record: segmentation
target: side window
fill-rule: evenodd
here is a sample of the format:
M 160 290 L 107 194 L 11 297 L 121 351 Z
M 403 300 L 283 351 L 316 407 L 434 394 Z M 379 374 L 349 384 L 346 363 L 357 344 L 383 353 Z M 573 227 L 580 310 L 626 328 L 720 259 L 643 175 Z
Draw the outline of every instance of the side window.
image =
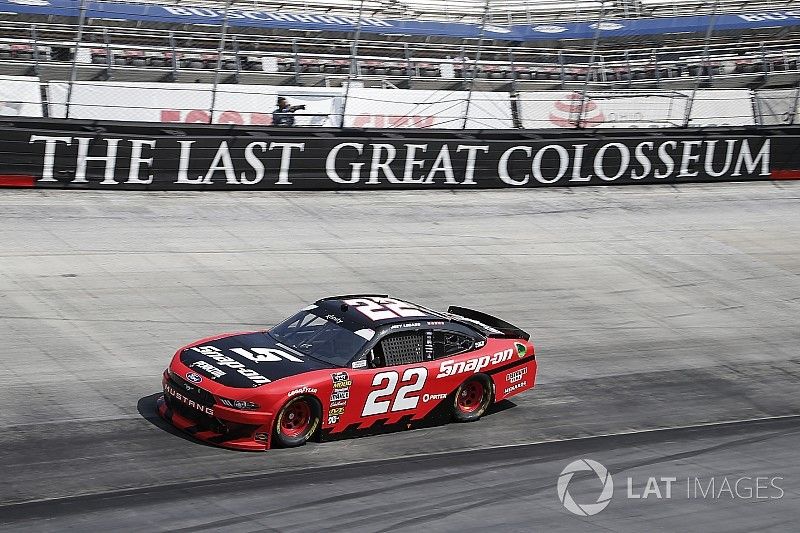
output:
M 446 331 L 435 331 L 433 335 L 434 357 L 437 359 L 457 355 L 474 349 L 474 339 L 468 336 L 457 333 Z
M 386 336 L 373 348 L 371 358 L 373 367 L 380 367 L 418 363 L 425 360 L 425 333 L 422 331 L 406 331 L 392 334 Z

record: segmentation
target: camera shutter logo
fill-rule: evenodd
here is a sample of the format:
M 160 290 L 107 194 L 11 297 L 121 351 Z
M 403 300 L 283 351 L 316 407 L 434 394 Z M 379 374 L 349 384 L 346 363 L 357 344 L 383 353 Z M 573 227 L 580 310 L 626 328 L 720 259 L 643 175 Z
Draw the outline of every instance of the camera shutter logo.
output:
M 611 476 L 603 465 L 596 461 L 589 459 L 580 459 L 572 462 L 563 469 L 559 476 L 557 486 L 557 492 L 560 500 L 566 509 L 575 514 L 581 516 L 591 516 L 598 513 L 608 506 L 613 495 L 613 481 Z M 596 502 L 597 503 L 579 504 L 574 501 L 568 490 L 568 486 L 574 474 L 582 471 L 593 471 L 598 477 L 602 483 L 602 490 Z

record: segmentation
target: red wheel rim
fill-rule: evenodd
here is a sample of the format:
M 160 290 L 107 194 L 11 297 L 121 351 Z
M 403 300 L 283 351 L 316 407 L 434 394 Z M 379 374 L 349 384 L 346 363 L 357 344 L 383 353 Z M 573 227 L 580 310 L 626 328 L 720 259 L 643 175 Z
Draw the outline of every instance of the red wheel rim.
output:
M 300 436 L 307 431 L 311 421 L 311 409 L 307 402 L 303 400 L 298 400 L 289 405 L 284 411 L 280 424 L 281 432 L 284 436 L 292 438 Z
M 482 405 L 484 394 L 484 387 L 482 383 L 476 380 L 467 383 L 462 386 L 459 391 L 456 400 L 456 404 L 459 410 L 465 413 L 470 413 L 479 409 Z

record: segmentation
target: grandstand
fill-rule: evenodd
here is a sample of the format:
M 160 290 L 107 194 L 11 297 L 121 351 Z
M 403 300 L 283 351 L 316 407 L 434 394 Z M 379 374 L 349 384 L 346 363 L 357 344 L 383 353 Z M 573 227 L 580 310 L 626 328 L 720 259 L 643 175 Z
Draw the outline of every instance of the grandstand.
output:
M 336 87 L 356 83 L 361 87 L 450 91 L 493 91 L 514 93 L 528 91 L 676 91 L 703 88 L 735 89 L 796 88 L 799 82 L 800 20 L 791 13 L 792 1 L 674 0 L 443 0 L 434 4 L 420 0 L 255 0 L 226 2 L 211 0 L 150 0 L 99 2 L 84 0 L 0 0 L 0 75 L 36 76 L 42 81 L 197 83 L 311 87 Z

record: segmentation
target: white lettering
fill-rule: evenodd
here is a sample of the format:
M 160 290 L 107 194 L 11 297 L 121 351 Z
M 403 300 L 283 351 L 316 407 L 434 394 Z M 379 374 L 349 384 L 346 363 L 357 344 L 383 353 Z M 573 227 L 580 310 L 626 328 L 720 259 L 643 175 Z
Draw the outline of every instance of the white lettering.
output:
M 524 151 L 529 158 L 532 153 L 532 148 L 525 146 L 515 146 L 506 150 L 501 156 L 498 163 L 498 174 L 501 180 L 506 183 L 511 185 L 518 186 L 524 185 L 528 183 L 530 175 L 526 173 L 522 180 L 515 180 L 509 176 L 508 169 L 508 162 L 512 153 L 518 150 Z
M 725 141 L 727 145 L 726 150 L 724 168 L 719 172 L 714 171 L 713 164 L 715 149 L 718 140 L 707 140 L 706 151 L 704 166 L 704 171 L 710 176 L 715 178 L 720 177 L 729 171 L 732 161 L 736 140 L 729 140 Z
M 682 141 L 683 147 L 680 170 L 679 171 L 678 177 L 695 177 L 700 173 L 697 171 L 690 172 L 688 168 L 690 164 L 698 162 L 700 159 L 700 153 L 694 154 L 692 149 L 701 147 L 702 141 L 698 140 L 694 140 L 690 141 Z
M 146 158 L 142 158 L 142 150 L 144 145 L 148 145 L 151 150 L 156 146 L 156 140 L 144 140 L 134 139 L 130 141 L 132 145 L 131 153 L 130 166 L 128 175 L 127 184 L 151 184 L 153 180 L 153 174 L 148 174 L 148 178 L 144 179 L 140 178 L 139 174 L 141 164 L 144 163 L 150 168 L 153 163 L 153 157 Z
M 463 184 L 466 185 L 475 185 L 474 178 L 475 165 L 477 157 L 477 152 L 481 151 L 488 154 L 489 149 L 489 145 L 458 145 L 456 151 L 457 153 L 462 151 L 463 148 L 468 152 Z
M 254 169 L 255 174 L 252 180 L 248 179 L 244 171 L 240 173 L 240 180 L 243 185 L 253 185 L 258 183 L 263 180 L 265 168 L 261 160 L 254 154 L 254 148 L 259 147 L 262 153 L 266 151 L 267 147 L 267 142 L 252 142 L 247 145 L 245 149 L 245 159 L 250 166 Z
M 674 170 L 674 160 L 671 155 L 667 151 L 667 147 L 675 148 L 677 145 L 677 141 L 668 141 L 661 144 L 658 149 L 658 155 L 660 160 L 666 165 L 666 169 L 664 173 L 660 173 L 657 169 L 654 174 L 654 178 L 661 179 L 670 176 Z
M 190 157 L 192 144 L 196 142 L 195 140 L 177 140 L 181 147 L 180 152 L 178 170 L 178 177 L 175 183 L 182 184 L 200 184 L 203 180 L 202 175 L 196 179 L 190 179 L 188 176 L 188 170 L 190 162 Z
M 273 150 L 275 148 L 281 148 L 281 160 L 279 174 L 279 178 L 276 184 L 279 185 L 291 185 L 288 175 L 291 159 L 291 153 L 292 149 L 297 149 L 302 152 L 305 148 L 305 143 L 275 142 L 271 142 L 269 146 L 269 150 Z
M 452 167 L 452 163 L 448 146 L 447 144 L 443 144 L 438 155 L 424 181 L 426 183 L 433 183 L 437 172 L 444 172 L 445 179 L 445 183 L 452 184 L 456 184 Z M 468 173 L 469 171 L 469 157 L 468 159 Z M 474 163 L 472 169 L 474 172 Z
M 211 184 L 212 182 L 214 173 L 218 170 L 223 170 L 228 184 L 238 184 L 228 146 L 227 141 L 221 141 L 214 158 L 204 178 L 201 182 L 205 184 Z
M 631 179 L 642 179 L 649 175 L 652 169 L 652 165 L 648 157 L 643 153 L 643 149 L 646 145 L 652 151 L 655 143 L 649 141 L 648 142 L 644 142 L 637 145 L 634 152 L 637 162 L 643 166 L 643 172 L 641 175 L 637 173 L 635 169 L 631 169 Z
M 363 149 L 364 145 L 360 143 L 341 143 L 332 148 L 326 159 L 326 173 L 329 179 L 337 183 L 348 184 L 357 183 L 360 179 L 361 169 L 365 163 L 361 162 L 350 162 L 351 171 L 349 180 L 340 177 L 336 171 L 336 159 L 341 149 L 347 147 L 356 149 L 359 155 L 363 154 Z
M 407 144 L 406 147 L 407 151 L 403 177 L 403 182 L 408 183 L 424 183 L 426 178 L 422 177 L 415 180 L 413 177 L 414 167 L 424 168 L 425 160 L 418 160 L 415 158 L 417 150 L 421 150 L 423 152 L 427 152 L 427 144 Z
M 78 141 L 78 147 L 77 162 L 75 176 L 72 183 L 88 183 L 86 176 L 87 162 L 92 161 L 102 161 L 104 164 L 104 178 L 101 184 L 117 184 L 114 178 L 118 144 L 122 140 L 116 138 L 108 139 L 104 139 L 107 144 L 106 155 L 102 156 L 88 156 L 89 146 L 92 138 L 86 137 L 75 137 Z
M 730 175 L 733 177 L 742 175 L 741 168 L 743 163 L 747 173 L 752 175 L 755 170 L 760 160 L 761 164 L 760 176 L 769 176 L 770 143 L 770 139 L 765 139 L 764 143 L 754 159 L 751 152 L 748 140 L 746 138 L 742 143 L 738 159 L 734 168 L 734 172 Z
M 630 152 L 627 146 L 621 143 L 610 143 L 602 146 L 597 152 L 594 159 L 594 171 L 597 176 L 606 181 L 613 181 L 619 178 L 626 172 L 630 162 Z M 620 154 L 620 165 L 616 174 L 610 177 L 606 175 L 603 166 L 603 159 L 606 151 L 612 147 L 616 148 Z
M 572 178 L 568 181 L 575 182 L 587 182 L 591 180 L 591 175 L 584 177 L 580 176 L 581 169 L 583 160 L 584 149 L 588 144 L 581 144 L 579 145 L 573 145 L 575 152 L 573 165 Z
M 45 146 L 43 164 L 42 177 L 39 181 L 55 182 L 57 181 L 54 177 L 54 160 L 57 144 L 58 142 L 62 142 L 69 146 L 72 142 L 72 137 L 60 137 L 50 136 L 32 135 L 29 140 L 29 144 L 39 141 L 45 141 Z
M 378 176 L 380 170 L 390 183 L 399 183 L 390 167 L 389 166 L 396 156 L 396 148 L 390 144 L 372 144 L 372 164 L 369 177 L 368 184 L 375 184 L 379 183 Z M 382 150 L 386 150 L 387 156 L 385 160 L 381 162 Z
M 568 169 L 569 163 L 569 156 L 568 151 L 564 147 L 557 145 L 547 145 L 536 152 L 533 158 L 532 169 L 534 179 L 544 184 L 551 184 L 556 182 L 564 176 Z M 549 179 L 544 177 L 542 173 L 541 163 L 545 152 L 550 149 L 555 150 L 559 156 L 559 169 L 557 173 L 554 177 Z

